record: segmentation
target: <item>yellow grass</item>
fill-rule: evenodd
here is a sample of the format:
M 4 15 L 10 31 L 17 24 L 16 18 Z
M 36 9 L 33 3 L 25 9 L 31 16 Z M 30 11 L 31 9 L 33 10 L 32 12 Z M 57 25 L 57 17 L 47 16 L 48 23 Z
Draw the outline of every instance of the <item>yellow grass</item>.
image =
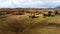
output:
M 8 15 L 4 16 L 6 15 L 2 16 L 5 18 L 1 18 L 0 16 L 1 19 L 0 20 L 0 34 L 60 34 L 60 16 L 48 17 L 41 16 L 37 18 L 31 18 L 30 19 L 29 14 L 25 14 L 27 15 Z M 50 23 L 50 24 L 49 25 L 49 23 Z

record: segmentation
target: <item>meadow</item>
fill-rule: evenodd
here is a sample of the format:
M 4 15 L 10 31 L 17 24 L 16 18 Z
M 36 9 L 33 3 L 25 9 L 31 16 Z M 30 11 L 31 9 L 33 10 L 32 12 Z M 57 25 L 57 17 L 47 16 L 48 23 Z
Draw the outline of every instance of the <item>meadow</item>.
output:
M 38 17 L 34 18 L 36 17 L 31 18 L 33 17 L 30 17 L 34 15 L 32 15 L 29 13 L 23 15 L 19 14 L 21 15 L 13 15 L 16 13 L 12 14 L 8 14 L 0 15 L 0 34 L 60 34 L 60 15 L 51 16 L 47 17 L 49 16 L 43 16 L 43 14 L 39 14 Z M 36 14 L 35 16 L 37 16 Z

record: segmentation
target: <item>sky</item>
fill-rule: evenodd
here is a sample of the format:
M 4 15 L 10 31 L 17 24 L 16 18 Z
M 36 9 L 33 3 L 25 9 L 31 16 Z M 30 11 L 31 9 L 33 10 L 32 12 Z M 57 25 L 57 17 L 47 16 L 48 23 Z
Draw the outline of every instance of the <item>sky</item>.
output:
M 59 6 L 60 6 L 60 0 L 0 0 L 0 8 L 53 8 Z

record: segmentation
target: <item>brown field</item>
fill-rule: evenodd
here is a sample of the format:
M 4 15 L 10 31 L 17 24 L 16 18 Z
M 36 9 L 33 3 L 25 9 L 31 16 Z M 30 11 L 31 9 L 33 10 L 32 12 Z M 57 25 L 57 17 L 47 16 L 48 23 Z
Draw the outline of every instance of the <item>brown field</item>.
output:
M 44 11 L 45 12 L 52 11 L 50 12 L 54 13 L 55 9 L 28 9 L 30 8 L 26 9 L 20 9 L 22 8 L 18 9 L 20 8 L 16 9 L 0 9 L 0 34 L 60 34 L 60 15 L 56 15 L 52 17 L 53 16 L 47 17 L 49 16 L 43 16 Z M 32 15 L 30 13 L 34 14 L 35 13 L 39 13 L 38 16 L 40 17 L 32 18 L 28 16 Z M 59 10 L 58 9 L 58 11 L 59 11 Z M 37 16 L 37 15 L 36 14 L 36 16 Z

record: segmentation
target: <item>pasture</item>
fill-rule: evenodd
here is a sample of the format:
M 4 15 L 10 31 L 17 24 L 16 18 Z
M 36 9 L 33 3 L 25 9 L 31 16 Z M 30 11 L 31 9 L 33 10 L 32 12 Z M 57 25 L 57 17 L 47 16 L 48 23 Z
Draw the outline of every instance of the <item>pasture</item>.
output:
M 37 15 L 40 17 L 36 18 L 32 18 L 28 16 L 30 16 L 30 14 L 20 15 L 15 15 L 9 14 L 7 15 L 1 15 L 0 18 L 0 34 L 60 34 L 60 15 L 57 15 L 53 17 L 49 16 L 51 17 L 45 17 L 41 14 Z

